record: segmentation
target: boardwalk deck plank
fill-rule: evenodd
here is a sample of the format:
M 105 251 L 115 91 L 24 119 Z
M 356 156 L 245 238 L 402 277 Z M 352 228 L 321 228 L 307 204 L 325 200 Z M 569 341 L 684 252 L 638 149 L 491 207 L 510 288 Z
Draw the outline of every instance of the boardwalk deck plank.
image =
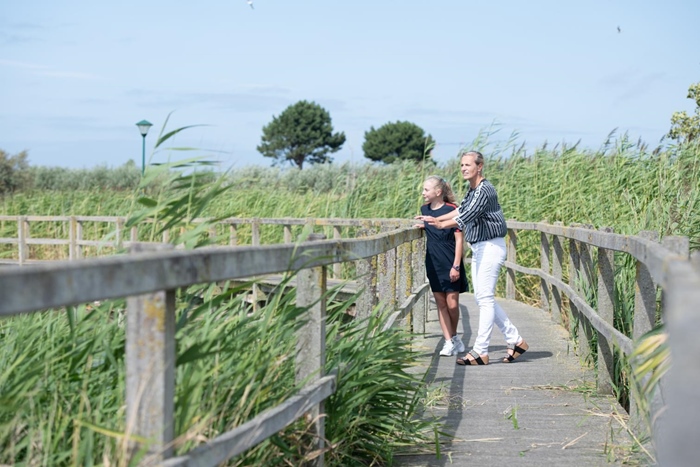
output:
M 491 362 L 488 366 L 466 367 L 455 365 L 455 357 L 439 357 L 438 353 L 443 343 L 435 309 L 431 310 L 425 336 L 418 336 L 416 346 L 421 355 L 421 365 L 415 371 L 425 371 L 434 395 L 442 394 L 437 403 L 426 411 L 425 415 L 442 418 L 444 432 L 453 437 L 442 437 L 441 459 L 437 459 L 434 451 L 420 454 L 397 454 L 396 466 L 434 466 L 463 465 L 496 466 L 515 465 L 519 466 L 572 465 L 580 466 L 619 465 L 630 458 L 632 440 L 623 425 L 627 414 L 614 398 L 595 395 L 595 377 L 593 371 L 582 366 L 563 327 L 554 324 L 545 312 L 515 301 L 498 299 L 531 348 L 513 364 L 500 363 L 506 347 L 502 334 L 494 327 L 490 351 Z M 459 332 L 464 327 L 463 339 L 468 350 L 473 343 L 478 325 L 478 310 L 472 294 L 462 294 Z M 514 417 L 518 428 L 514 428 Z

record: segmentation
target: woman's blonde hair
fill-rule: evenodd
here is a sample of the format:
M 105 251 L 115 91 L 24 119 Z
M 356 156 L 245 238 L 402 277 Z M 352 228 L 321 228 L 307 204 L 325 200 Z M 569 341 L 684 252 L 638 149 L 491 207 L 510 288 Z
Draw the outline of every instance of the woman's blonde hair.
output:
M 484 156 L 479 151 L 471 150 L 465 150 L 460 153 L 460 160 L 463 156 L 470 155 L 474 155 L 475 157 L 475 163 L 478 165 L 482 165 L 483 167 L 484 161 Z
M 435 188 L 439 189 L 442 194 L 442 198 L 444 202 L 455 203 L 455 196 L 453 192 L 449 183 L 443 178 L 436 175 L 432 175 L 427 177 L 425 181 L 433 181 L 435 184 Z

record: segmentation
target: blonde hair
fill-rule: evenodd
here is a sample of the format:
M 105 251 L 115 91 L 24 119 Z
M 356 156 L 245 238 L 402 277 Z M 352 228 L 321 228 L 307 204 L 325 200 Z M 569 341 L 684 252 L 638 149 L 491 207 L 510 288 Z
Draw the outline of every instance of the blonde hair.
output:
M 436 175 L 432 175 L 427 177 L 425 181 L 433 181 L 435 184 L 435 188 L 439 189 L 442 194 L 442 198 L 444 202 L 455 203 L 456 199 L 454 194 L 449 183 L 443 178 Z
M 460 153 L 460 160 L 463 156 L 470 155 L 474 155 L 475 157 L 475 163 L 478 165 L 482 165 L 483 167 L 484 161 L 484 156 L 479 151 L 471 150 L 465 150 Z

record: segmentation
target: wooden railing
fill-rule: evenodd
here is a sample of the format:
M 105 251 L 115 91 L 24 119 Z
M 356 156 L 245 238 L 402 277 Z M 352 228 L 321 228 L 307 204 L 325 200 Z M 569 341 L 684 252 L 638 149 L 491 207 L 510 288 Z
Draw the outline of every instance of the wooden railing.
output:
M 0 269 L 0 317 L 32 312 L 107 299 L 127 297 L 126 363 L 127 417 L 126 426 L 133 427 L 132 434 L 151 440 L 150 449 L 162 465 L 216 466 L 254 446 L 307 413 L 314 422 L 315 449 L 324 450 L 323 401 L 335 391 L 335 376 L 324 374 L 325 356 L 325 308 L 327 267 L 346 262 L 356 262 L 358 286 L 365 290 L 356 304 L 356 317 L 365 318 L 378 306 L 394 310 L 386 326 L 403 324 L 423 333 L 429 288 L 425 280 L 423 235 L 406 221 L 377 220 L 281 219 L 277 220 L 228 220 L 231 226 L 247 222 L 258 228 L 261 224 L 327 226 L 338 232 L 344 227 L 389 231 L 360 238 L 339 238 L 260 246 L 212 247 L 180 252 L 162 244 L 131 243 L 131 254 L 68 262 L 64 261 Z M 189 285 L 263 276 L 287 271 L 296 272 L 297 304 L 307 309 L 307 324 L 299 331 L 296 360 L 297 381 L 310 381 L 296 396 L 240 426 L 179 457 L 172 458 L 175 369 L 175 291 Z M 318 465 L 324 464 L 320 455 Z
M 649 403 L 651 411 L 652 434 L 660 465 L 694 465 L 700 457 L 699 432 L 697 421 L 700 416 L 700 365 L 698 358 L 700 351 L 700 251 L 690 256 L 688 239 L 684 237 L 666 237 L 658 244 L 658 232 L 642 231 L 637 236 L 614 234 L 612 228 L 605 227 L 595 231 L 591 226 L 554 224 L 508 221 L 506 298 L 516 298 L 516 272 L 540 277 L 539 293 L 541 306 L 559 324 L 578 322 L 578 329 L 569 331 L 578 335 L 579 355 L 585 358 L 596 357 L 598 393 L 613 393 L 613 357 L 615 353 L 630 357 L 638 339 L 655 326 L 658 311 L 668 333 L 673 365 Z M 632 336 L 627 336 L 614 326 L 613 311 L 617 301 L 614 252 L 631 255 L 636 262 L 635 278 L 634 317 Z M 539 232 L 540 267 L 526 267 L 517 264 L 518 232 Z M 643 432 L 644 428 L 634 398 L 630 398 L 630 425 L 636 432 Z M 592 308 L 585 292 L 594 291 L 596 306 Z M 591 342 L 597 342 L 596 352 L 590 348 Z M 563 319 L 567 312 L 571 320 Z
M 687 238 L 667 237 L 659 244 L 658 234 L 644 231 L 635 236 L 615 234 L 610 228 L 593 229 L 589 226 L 508 221 L 508 252 L 506 264 L 506 298 L 516 299 L 516 273 L 539 277 L 539 302 L 557 324 L 578 323 L 578 329 L 569 329 L 578 336 L 578 352 L 583 358 L 596 357 L 598 392 L 612 392 L 614 353 L 630 357 L 636 340 L 655 325 L 658 311 L 668 332 L 673 364 L 652 401 L 653 439 L 661 465 L 691 465 L 700 455 L 697 420 L 700 415 L 700 366 L 697 361 L 700 351 L 700 259 L 697 253 L 690 258 Z M 146 300 L 163 304 L 161 313 L 171 317 L 171 291 L 189 284 L 270 274 L 300 268 L 299 293 L 303 303 L 316 303 L 324 290 L 326 267 L 333 265 L 334 275 L 339 278 L 341 263 L 355 260 L 359 288 L 366 290 L 357 301 L 358 316 L 366 316 L 377 302 L 377 296 L 385 298 L 386 305 L 395 308 L 395 323 L 409 316 L 415 331 L 422 332 L 427 306 L 427 289 L 423 266 L 424 244 L 420 233 L 404 220 L 308 219 L 227 219 L 229 245 L 238 243 L 238 228 L 249 224 L 251 245 L 237 248 L 210 248 L 187 252 L 173 251 L 90 260 L 0 271 L 0 316 L 104 299 L 157 293 Z M 196 449 L 190 456 L 217 460 L 200 465 L 214 465 L 224 457 L 209 457 L 213 451 L 234 455 L 264 438 L 244 438 L 250 423 L 261 428 L 255 432 L 267 437 L 324 399 L 333 389 L 333 377 L 320 374 L 323 346 L 315 342 L 313 365 L 303 371 L 318 374 L 318 378 L 292 401 L 215 440 L 209 446 Z M 633 335 L 627 336 L 614 326 L 613 309 L 616 299 L 614 252 L 630 255 L 636 263 Z M 259 247 L 262 225 L 284 226 L 283 241 L 292 241 L 292 227 L 302 225 L 332 229 L 334 239 L 304 243 L 300 247 L 284 244 Z M 0 243 L 48 244 L 71 241 L 75 248 L 85 244 L 77 227 L 68 230 L 75 233 L 67 240 L 29 238 L 27 223 L 47 220 L 39 217 L 0 218 L 17 224 L 18 238 L 0 239 Z M 540 265 L 524 265 L 517 263 L 518 235 L 539 235 Z M 301 341 L 317 342 L 323 334 L 318 318 L 323 311 L 310 308 L 312 327 Z M 148 402 L 162 414 L 171 409 L 171 397 Z M 630 405 L 631 425 L 640 426 L 639 414 L 633 400 Z M 97 219 L 77 217 L 57 220 L 73 224 Z M 183 465 L 196 457 L 171 459 L 167 465 Z M 173 363 L 160 352 L 160 365 L 165 368 Z M 130 301 L 130 314 L 137 315 L 142 307 Z M 107 222 L 124 226 L 122 218 L 108 218 Z M 142 426 L 145 434 L 159 432 L 154 427 Z M 373 234 L 365 238 L 342 239 L 349 236 Z M 301 258 L 318 258 L 305 265 Z M 129 242 L 139 237 L 132 229 Z M 41 295 L 21 291 L 44 290 Z M 593 290 L 595 306 L 587 296 Z M 111 240 L 117 247 L 119 234 Z M 591 342 L 597 342 L 595 351 L 589 347 Z M 108 275 L 113 286 L 106 287 Z

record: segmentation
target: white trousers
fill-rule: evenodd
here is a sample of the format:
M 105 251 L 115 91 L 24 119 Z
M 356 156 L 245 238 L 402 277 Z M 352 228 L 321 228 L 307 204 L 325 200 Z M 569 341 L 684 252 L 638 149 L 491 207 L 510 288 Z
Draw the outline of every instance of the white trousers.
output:
M 495 301 L 495 292 L 497 281 L 501 267 L 505 261 L 506 255 L 505 239 L 501 237 L 471 244 L 472 254 L 471 272 L 473 289 L 476 301 L 479 308 L 479 325 L 478 332 L 473 349 L 481 355 L 487 355 L 492 330 L 495 323 L 504 336 L 507 344 L 517 344 L 521 340 L 518 330 L 511 322 L 503 310 Z

